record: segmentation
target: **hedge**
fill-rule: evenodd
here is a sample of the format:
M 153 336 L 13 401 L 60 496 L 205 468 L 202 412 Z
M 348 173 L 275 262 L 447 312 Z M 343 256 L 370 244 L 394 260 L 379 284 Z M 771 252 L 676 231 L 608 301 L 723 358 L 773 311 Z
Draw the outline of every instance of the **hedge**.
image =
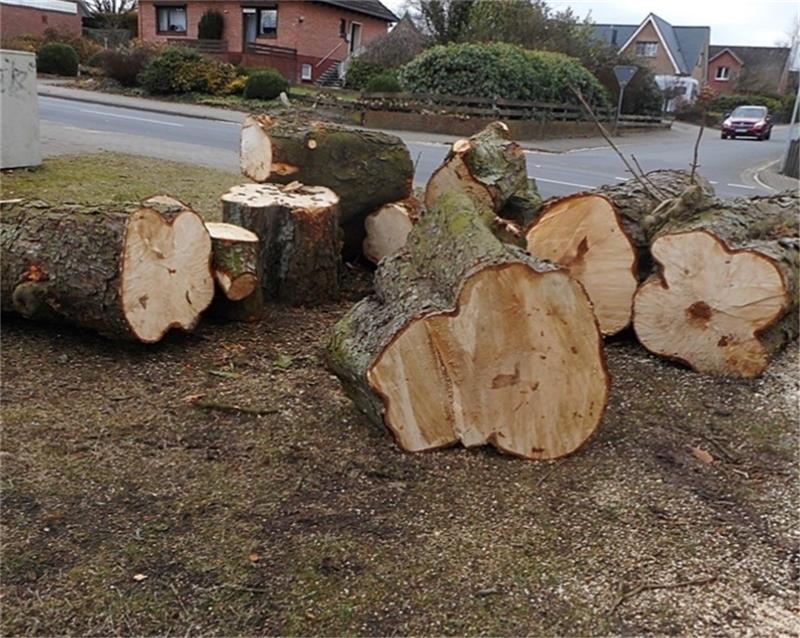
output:
M 148 92 L 155 94 L 177 94 L 195 92 L 213 94 L 224 94 L 227 87 L 236 76 L 236 69 L 230 64 L 222 63 L 202 55 L 193 49 L 184 47 L 165 47 L 156 55 L 151 58 L 137 79 Z
M 424 52 L 402 68 L 398 77 L 404 90 L 417 93 L 431 93 L 563 103 L 579 103 L 571 87 L 579 89 L 590 104 L 605 107 L 608 103 L 608 93 L 596 77 L 575 59 L 559 53 L 528 50 L 519 46 L 502 43 L 483 44 L 453 44 L 436 46 Z
M 283 92 L 288 90 L 288 81 L 275 69 L 270 68 L 255 72 L 248 77 L 245 85 L 243 94 L 245 99 L 258 99 L 271 100 L 276 98 Z
M 37 54 L 37 72 L 46 73 L 64 76 L 76 76 L 78 72 L 79 58 L 74 48 L 64 43 L 48 43 L 40 47 Z

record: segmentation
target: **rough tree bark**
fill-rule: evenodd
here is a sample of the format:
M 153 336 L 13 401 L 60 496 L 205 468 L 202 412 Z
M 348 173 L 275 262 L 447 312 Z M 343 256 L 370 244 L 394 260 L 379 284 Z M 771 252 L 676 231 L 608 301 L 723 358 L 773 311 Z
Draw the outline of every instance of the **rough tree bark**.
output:
M 94 330 L 108 337 L 156 343 L 171 328 L 192 329 L 213 298 L 214 284 L 210 268 L 211 240 L 200 217 L 189 209 L 164 213 L 146 204 L 109 203 L 95 206 L 62 205 L 52 206 L 41 202 L 4 205 L 0 217 L 0 243 L 2 247 L 2 309 L 30 318 L 59 321 Z
M 340 202 L 340 223 L 345 224 L 356 218 L 360 220 L 386 203 L 402 200 L 411 195 L 414 169 L 408 149 L 399 137 L 383 133 L 353 129 L 325 123 L 296 124 L 274 120 L 265 115 L 250 115 L 244 121 L 241 134 L 241 171 L 256 182 L 272 182 L 285 184 L 297 181 L 310 185 L 328 187 L 338 195 Z
M 362 249 L 364 256 L 373 263 L 377 264 L 383 258 L 400 250 L 405 244 L 408 235 L 420 214 L 422 204 L 413 196 L 402 201 L 386 204 L 366 217 L 365 222 L 366 237 L 363 242 Z
M 470 138 L 456 141 L 442 164 L 433 174 L 427 184 L 424 199 L 427 208 L 432 208 L 441 195 L 450 192 L 461 192 L 467 194 L 480 207 L 499 213 L 514 194 L 527 194 L 529 188 L 525 158 L 522 148 L 511 139 L 508 128 L 503 122 L 494 122 Z
M 523 251 L 498 240 L 490 228 L 494 214 L 480 209 L 463 193 L 444 194 L 417 222 L 403 251 L 382 260 L 375 275 L 375 294 L 359 302 L 334 328 L 328 348 L 328 363 L 358 407 L 375 423 L 385 423 L 401 447 L 412 452 L 463 442 L 467 447 L 489 443 L 502 450 L 529 459 L 555 458 L 573 452 L 595 432 L 604 411 L 609 388 L 600 335 L 590 304 L 581 286 L 555 265 L 534 259 Z
M 226 223 L 207 222 L 206 226 L 212 240 L 213 262 L 213 269 L 216 282 L 225 297 L 232 301 L 239 301 L 249 296 L 260 284 L 258 277 L 259 237 L 254 233 L 241 227 Z
M 540 258 L 550 260 L 563 266 L 583 285 L 594 306 L 599 324 L 603 335 L 613 335 L 630 324 L 633 297 L 638 285 L 637 252 L 633 246 L 612 203 L 602 195 L 585 193 L 554 200 L 545 206 L 538 218 L 525 232 L 528 252 Z
M 650 248 L 660 270 L 639 288 L 634 301 L 634 327 L 641 344 L 654 353 L 682 361 L 699 372 L 748 378 L 761 374 L 774 353 L 798 334 L 798 268 L 800 261 L 797 214 L 800 195 L 782 194 L 766 197 L 718 201 L 703 209 L 662 223 Z
M 595 190 L 592 194 L 602 195 L 612 202 L 618 212 L 623 228 L 632 241 L 639 257 L 640 277 L 646 277 L 652 272 L 652 263 L 649 256 L 650 239 L 658 227 L 651 215 L 665 200 L 679 198 L 692 186 L 689 171 L 669 169 L 649 172 L 643 177 L 664 197 L 660 201 L 654 198 L 643 186 L 640 181 L 633 179 L 616 184 L 603 186 Z M 695 174 L 695 180 L 699 190 L 697 200 L 691 204 L 697 208 L 702 208 L 707 200 L 714 195 L 713 186 L 704 178 Z
M 249 229 L 261 239 L 260 261 L 262 286 L 266 298 L 280 300 L 299 305 L 313 305 L 321 302 L 338 299 L 339 289 L 340 244 L 338 222 L 338 198 L 330 189 L 319 186 L 306 186 L 296 182 L 288 185 L 268 184 L 246 184 L 232 188 L 223 197 L 223 219 L 227 222 Z

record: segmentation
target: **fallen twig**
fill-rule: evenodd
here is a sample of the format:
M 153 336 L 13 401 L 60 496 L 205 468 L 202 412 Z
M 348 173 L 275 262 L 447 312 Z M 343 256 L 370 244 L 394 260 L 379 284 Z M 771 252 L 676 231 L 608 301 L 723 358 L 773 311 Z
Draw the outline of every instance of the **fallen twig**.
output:
M 196 408 L 207 410 L 213 410 L 231 413 L 240 413 L 260 415 L 273 414 L 278 413 L 279 409 L 256 408 L 252 407 L 229 404 L 206 400 L 206 401 L 201 400 L 193 403 Z
M 668 584 L 646 583 L 641 583 L 629 591 L 621 593 L 615 603 L 610 609 L 608 613 L 610 615 L 614 613 L 623 603 L 645 591 L 668 589 L 676 589 L 686 587 L 704 585 L 715 581 L 717 576 L 707 576 L 700 578 Z
M 603 137 L 617 154 L 627 169 L 651 196 L 658 201 L 663 201 L 663 197 L 657 193 L 627 160 L 623 154 L 613 141 L 603 125 L 596 116 L 592 108 L 585 99 L 580 90 L 575 87 L 570 87 L 590 116 L 593 122 Z
M 666 199 L 668 197 L 660 189 L 648 176 L 642 168 L 638 160 L 632 153 L 631 157 L 636 167 L 639 171 L 643 179 L 645 179 L 662 198 Z

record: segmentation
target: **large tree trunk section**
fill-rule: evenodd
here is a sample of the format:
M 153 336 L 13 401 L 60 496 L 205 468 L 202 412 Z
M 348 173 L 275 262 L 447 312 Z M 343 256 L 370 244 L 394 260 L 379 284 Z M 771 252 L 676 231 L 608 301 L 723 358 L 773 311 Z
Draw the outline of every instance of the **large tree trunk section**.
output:
M 366 236 L 363 242 L 363 253 L 366 258 L 375 264 L 388 255 L 394 254 L 405 246 L 407 237 L 420 214 L 421 206 L 417 198 L 411 197 L 403 201 L 386 204 L 366 217 L 365 224 Z
M 279 300 L 298 305 L 313 305 L 321 302 L 339 299 L 339 272 L 341 243 L 339 239 L 338 198 L 330 189 L 319 186 L 310 186 L 294 183 L 289 185 L 267 184 L 246 184 L 232 188 L 222 197 L 224 221 L 252 230 L 261 240 L 260 263 L 262 285 L 266 298 Z
M 681 198 L 692 185 L 689 172 L 671 169 L 648 172 L 642 179 L 650 186 L 646 189 L 640 180 L 632 179 L 616 184 L 603 186 L 597 189 L 593 194 L 603 195 L 614 204 L 625 231 L 632 241 L 639 257 L 639 278 L 646 278 L 652 271 L 652 262 L 649 254 L 650 240 L 660 225 L 664 223 L 664 214 L 658 220 L 652 215 L 654 211 L 666 201 Z M 692 205 L 696 208 L 703 208 L 714 193 L 713 186 L 705 179 L 696 174 L 695 180 L 700 196 Z M 652 196 L 653 190 L 659 194 L 659 198 Z
M 767 367 L 770 357 L 798 333 L 798 294 L 797 273 L 800 262 L 797 213 L 800 196 L 782 195 L 718 202 L 710 208 L 696 212 L 691 218 L 666 224 L 654 240 L 651 249 L 660 271 L 639 288 L 634 301 L 634 328 L 641 343 L 651 352 L 684 362 L 699 372 L 746 378 L 758 376 Z
M 3 206 L 0 222 L 2 253 L 2 293 L 3 309 L 29 318 L 59 321 L 94 330 L 108 337 L 156 343 L 171 328 L 192 329 L 213 298 L 214 285 L 210 267 L 211 240 L 200 217 L 188 208 L 168 216 L 146 205 L 111 203 L 93 207 L 72 205 L 50 206 L 40 203 Z
M 638 283 L 637 253 L 624 229 L 613 204 L 605 196 L 590 194 L 579 194 L 553 201 L 543 209 L 539 217 L 526 231 L 527 249 L 533 255 L 562 265 L 583 285 L 594 306 L 601 331 L 605 335 L 612 335 L 624 329 L 630 323 L 633 299 Z
M 255 233 L 233 224 L 208 222 L 206 226 L 212 240 L 214 276 L 218 286 L 228 300 L 239 301 L 249 296 L 260 284 L 258 277 L 259 239 Z
M 244 120 L 241 135 L 241 171 L 255 182 L 272 182 L 285 184 L 296 181 L 309 185 L 328 187 L 339 196 L 340 223 L 344 224 L 355 218 L 361 219 L 386 203 L 402 200 L 411 195 L 414 169 L 408 149 L 400 138 L 384 133 L 346 128 L 325 123 L 295 124 L 273 120 L 266 115 L 251 115 Z
M 518 191 L 509 198 L 498 213 L 499 217 L 512 222 L 521 228 L 526 228 L 539 216 L 543 203 L 541 196 L 540 196 L 534 179 L 528 179 L 528 189 Z
M 338 375 L 348 394 L 373 422 L 386 424 L 402 448 L 411 451 L 428 450 L 461 442 L 468 447 L 489 443 L 504 451 L 529 459 L 549 459 L 569 454 L 586 441 L 597 428 L 605 408 L 608 389 L 601 339 L 589 300 L 580 285 L 564 270 L 499 241 L 489 227 L 494 214 L 480 209 L 463 193 L 444 194 L 419 220 L 401 252 L 381 260 L 375 278 L 376 294 L 361 301 L 335 326 L 328 350 L 329 367 Z
M 442 164 L 432 175 L 426 187 L 424 200 L 427 208 L 431 209 L 442 194 L 453 192 L 465 193 L 480 207 L 499 213 L 513 195 L 528 192 L 528 181 L 526 163 L 522 148 L 510 138 L 508 127 L 503 122 L 494 122 L 470 138 L 457 140 Z

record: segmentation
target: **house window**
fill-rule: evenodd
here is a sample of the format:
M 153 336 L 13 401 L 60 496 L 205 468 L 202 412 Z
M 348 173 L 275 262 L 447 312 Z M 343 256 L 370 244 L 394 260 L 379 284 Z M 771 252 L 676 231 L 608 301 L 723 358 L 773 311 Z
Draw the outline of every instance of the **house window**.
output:
M 306 81 L 312 81 L 312 68 L 311 64 L 302 64 L 301 69 L 301 80 Z
M 259 36 L 273 38 L 277 36 L 277 27 L 278 13 L 276 8 L 270 8 L 266 9 L 259 9 Z
M 347 37 L 347 23 L 346 19 L 340 19 L 339 34 L 340 38 L 346 39 Z
M 719 66 L 716 70 L 715 79 L 719 81 L 728 81 L 730 73 L 730 68 L 725 66 Z
M 650 42 L 640 41 L 636 42 L 635 49 L 635 53 L 637 56 L 648 57 L 656 57 L 658 50 L 658 42 Z
M 186 34 L 187 25 L 186 6 L 156 6 L 157 26 L 158 33 L 171 33 Z

